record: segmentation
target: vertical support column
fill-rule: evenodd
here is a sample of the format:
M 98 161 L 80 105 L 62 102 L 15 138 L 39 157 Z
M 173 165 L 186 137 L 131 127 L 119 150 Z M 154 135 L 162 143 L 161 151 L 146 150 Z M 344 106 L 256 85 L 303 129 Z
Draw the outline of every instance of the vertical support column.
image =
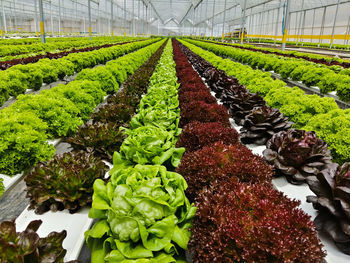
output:
M 306 10 L 304 10 L 303 13 L 303 19 L 301 31 L 300 41 L 302 44 L 303 46 L 302 39 L 303 39 L 302 36 L 304 35 L 305 23 Z
M 147 4 L 145 8 L 146 10 L 146 35 L 149 36 L 149 13 L 148 6 Z
M 77 29 L 77 35 L 80 30 L 80 25 L 79 27 L 80 23 L 80 21 L 78 24 L 78 18 L 77 11 L 78 7 L 77 9 L 78 2 L 76 0 L 75 5 L 75 17 L 76 23 L 77 27 L 76 25 Z
M 92 37 L 92 31 L 91 16 L 91 2 L 92 1 L 88 0 L 88 11 L 89 27 L 89 38 L 91 41 Z
M 224 40 L 225 36 L 225 28 L 226 16 L 227 0 L 225 0 L 224 5 L 224 10 L 223 19 L 222 34 L 222 40 Z
M 240 29 L 241 33 L 241 45 L 243 45 L 244 37 L 245 29 L 244 31 L 245 27 L 245 19 L 246 5 L 247 1 L 244 1 L 243 15 L 242 18 L 241 31 Z M 225 4 L 226 2 L 226 0 L 225 0 Z
M 3 20 L 3 24 L 5 33 L 7 33 L 7 25 L 6 16 L 4 8 L 4 2 L 3 4 L 4 0 L 1 1 L 2 7 Z
M 124 37 L 126 37 L 126 0 L 124 0 L 124 20 L 123 24 L 124 30 Z
M 346 35 L 348 36 L 350 32 L 350 17 L 349 15 L 347 26 Z M 344 38 L 344 46 L 345 44 L 348 45 L 348 43 L 349 39 L 347 39 L 345 40 Z
M 59 28 L 58 32 L 59 30 L 59 36 L 61 36 L 61 0 L 59 0 L 58 4 L 59 2 L 59 19 L 58 24 Z
M 34 18 L 34 25 L 35 33 L 38 37 L 38 28 L 37 30 L 38 21 L 37 12 L 38 14 L 37 5 L 37 0 L 34 0 L 34 13 L 35 11 Z
M 290 18 L 290 0 L 286 0 L 285 3 L 285 8 L 283 18 L 283 26 L 282 30 L 283 34 L 282 41 L 282 45 L 281 50 L 284 51 L 286 46 L 287 37 L 288 33 Z
M 15 29 L 16 33 L 18 33 L 18 26 L 16 12 L 16 0 L 14 0 L 13 5 L 14 15 Z
M 217 1 L 214 0 L 213 5 L 212 20 L 211 35 L 211 40 L 213 40 L 213 34 L 214 26 L 214 22 L 215 8 L 215 2 Z
M 134 4 L 135 0 L 132 0 L 132 37 L 134 37 L 135 33 L 135 18 L 134 14 L 135 8 Z
M 249 26 L 247 32 L 248 35 L 249 35 L 252 30 L 251 31 L 252 27 L 252 22 L 253 24 L 252 20 L 253 22 L 252 8 L 250 8 L 250 13 L 249 22 Z M 247 39 L 248 44 L 249 42 L 249 38 L 250 40 L 249 36 Z
M 328 7 L 324 7 L 324 9 L 322 19 L 321 27 L 320 31 L 320 35 L 318 47 L 320 46 L 320 43 L 322 43 L 322 39 L 321 36 L 323 35 L 324 29 L 325 18 L 326 12 L 326 8 Z
M 3 25 L 2 12 L 0 12 L 0 35 L 3 39 L 4 37 L 4 32 Z
M 330 47 L 331 49 L 333 44 L 334 38 L 335 28 L 337 16 L 338 15 L 338 11 L 340 2 L 340 0 L 338 0 L 336 8 L 336 11 L 333 23 L 332 31 L 332 35 L 330 43 Z
M 40 29 L 41 41 L 42 43 L 46 43 L 46 40 L 44 26 L 44 20 L 43 5 L 43 1 L 41 0 L 39 0 L 39 4 L 40 20 Z
M 193 36 L 194 35 L 194 31 L 195 19 L 195 8 L 192 4 L 193 9 L 192 14 L 192 26 L 191 35 Z
M 52 1 L 50 1 L 50 18 L 51 28 L 51 32 L 52 38 L 54 35 L 53 26 L 53 22 L 52 7 Z
M 304 0 L 302 0 L 302 6 L 301 10 L 302 9 L 300 13 L 301 15 L 299 21 L 299 25 L 298 29 L 297 38 L 296 45 L 298 45 L 300 36 L 301 29 L 302 19 L 303 14 L 305 15 L 304 11 L 303 13 L 302 11 L 304 7 Z
M 140 4 L 141 0 L 138 0 L 138 24 L 137 28 L 138 36 L 140 35 L 140 23 L 141 19 L 140 14 Z
M 313 19 L 311 31 L 311 35 L 313 35 L 314 29 L 315 17 L 315 13 L 316 9 L 313 9 Z M 311 42 L 313 42 L 313 39 L 311 39 Z
M 204 39 L 206 36 L 207 28 L 208 24 L 208 20 L 205 21 L 205 25 L 204 30 L 205 28 L 204 33 Z M 208 0 L 207 0 L 206 5 L 205 18 L 209 17 L 208 16 L 208 4 L 209 6 Z
M 261 39 L 263 23 L 263 11 L 260 12 L 260 18 L 259 16 L 260 21 L 259 25 L 257 25 L 258 28 L 260 24 L 260 29 L 258 30 L 259 32 L 259 44 L 261 40 Z
M 98 33 L 98 35 L 101 34 L 101 28 L 100 13 L 100 3 L 99 2 L 97 3 L 98 9 L 98 13 L 97 11 L 98 17 L 97 16 L 98 29 L 97 35 Z
M 274 44 L 276 44 L 277 37 L 278 35 L 278 26 L 279 22 L 280 12 L 282 1 L 283 0 L 280 0 L 280 3 L 278 8 L 276 21 L 275 28 L 275 35 Z
M 110 25 L 111 29 L 110 27 L 111 33 L 111 38 L 113 41 L 114 34 L 114 30 L 113 32 L 114 27 L 113 18 L 113 0 L 111 0 L 111 16 L 110 21 L 111 19 Z

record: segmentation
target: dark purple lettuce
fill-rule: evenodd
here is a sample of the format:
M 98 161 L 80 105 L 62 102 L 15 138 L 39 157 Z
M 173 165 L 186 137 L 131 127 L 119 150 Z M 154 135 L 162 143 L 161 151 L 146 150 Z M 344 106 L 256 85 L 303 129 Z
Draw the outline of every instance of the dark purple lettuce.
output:
M 288 121 L 288 118 L 283 115 L 278 109 L 271 108 L 267 106 L 260 107 L 256 107 L 247 115 L 243 121 L 243 128 L 240 130 L 241 134 L 241 141 L 246 144 L 250 144 L 252 143 L 260 145 L 265 145 L 268 140 L 276 133 L 287 130 L 291 127 L 293 123 Z
M 339 249 L 346 254 L 350 254 L 350 163 L 344 163 L 341 167 L 337 164 L 333 163 L 316 175 L 307 177 L 307 182 L 310 188 L 317 196 L 307 196 L 307 202 L 312 203 L 315 209 L 319 210 L 319 213 L 315 219 L 315 224 L 318 230 L 324 232 L 332 238 Z
M 123 124 L 129 122 L 135 111 L 134 107 L 121 103 L 117 104 L 108 104 L 103 106 L 99 108 L 97 112 L 93 113 L 91 117 L 94 122 L 102 122 L 106 123 L 108 122 L 112 122 L 116 124 Z
M 115 151 L 119 151 L 121 145 L 123 141 L 126 136 L 122 134 L 124 133 L 119 129 L 119 124 L 111 123 L 99 123 L 88 123 L 80 126 L 75 135 L 67 138 L 66 137 L 65 141 L 71 144 L 74 149 L 79 150 L 86 150 L 90 152 L 94 152 L 95 155 L 112 162 L 113 155 Z
M 12 221 L 3 221 L 0 225 L 0 262 L 9 262 L 24 263 L 33 262 L 58 263 L 63 262 L 63 259 L 67 251 L 62 247 L 62 243 L 67 234 L 65 230 L 59 233 L 55 232 L 51 232 L 46 238 L 40 238 L 36 232 L 42 223 L 42 220 L 36 220 L 29 223 L 26 229 L 22 232 L 16 232 L 16 225 L 13 219 Z
M 220 98 L 224 106 L 228 109 L 230 114 L 235 121 L 238 125 L 242 125 L 245 117 L 246 116 L 251 113 L 252 109 L 256 107 L 264 106 L 266 103 L 260 95 L 246 91 L 242 91 L 232 89 L 224 92 Z
M 82 207 L 92 203 L 93 185 L 94 181 L 99 178 L 103 179 L 109 167 L 102 161 L 94 156 L 93 153 L 89 153 L 82 151 L 71 152 L 56 156 L 50 161 L 45 163 L 43 162 L 38 163 L 26 177 L 25 180 L 27 187 L 27 196 L 30 200 L 30 204 L 29 209 L 35 209 L 36 213 L 41 214 L 49 210 L 55 211 L 59 210 L 68 209 L 70 213 L 75 213 Z
M 307 177 L 317 174 L 329 164 L 331 163 L 331 155 L 326 143 L 321 139 L 317 137 L 315 132 L 308 132 L 303 130 L 291 129 L 287 131 L 282 131 L 275 134 L 272 137 L 266 144 L 267 149 L 263 153 L 265 160 L 275 167 L 277 175 L 285 175 L 288 181 L 294 184 L 301 184 L 305 182 Z

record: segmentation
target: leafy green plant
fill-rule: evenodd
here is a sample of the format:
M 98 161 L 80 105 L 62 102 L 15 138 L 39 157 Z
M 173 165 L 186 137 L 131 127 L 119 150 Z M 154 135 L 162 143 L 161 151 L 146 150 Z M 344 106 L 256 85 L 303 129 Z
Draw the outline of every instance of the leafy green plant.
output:
M 175 148 L 175 146 L 177 139 L 176 135 L 174 131 L 167 131 L 154 126 L 143 126 L 133 130 L 129 129 L 125 129 L 124 131 L 127 136 L 120 148 L 120 152 L 115 152 L 113 158 L 113 163 L 115 167 L 122 166 L 127 166 L 135 164 L 165 164 L 169 167 L 177 167 L 185 150 L 184 148 Z
M 102 90 L 109 94 L 113 93 L 117 91 L 118 91 L 119 87 L 118 83 L 112 74 L 108 70 L 103 67 L 95 67 L 97 68 L 89 69 L 85 69 L 83 70 L 77 75 L 76 80 L 84 80 L 99 81 L 101 85 Z
M 25 74 L 26 78 L 26 85 L 27 85 L 29 89 L 39 90 L 42 86 L 43 82 L 43 76 L 41 72 L 36 65 L 16 65 L 11 68 L 11 70 L 18 70 Z
M 47 124 L 34 115 L 32 112 L 24 112 L 20 113 L 4 110 L 0 112 L 0 173 L 5 174 L 10 176 L 19 173 L 40 161 L 46 160 L 50 158 L 54 155 L 55 151 L 54 147 L 46 142 L 47 138 L 46 132 L 48 128 Z
M 96 81 L 82 80 L 76 80 L 67 84 L 67 86 L 78 89 L 82 88 L 84 91 L 93 97 L 96 105 L 102 102 L 104 97 L 105 95 L 106 97 L 106 92 L 102 90 L 100 82 Z
M 175 135 L 177 136 L 181 133 L 181 129 L 178 128 L 179 123 L 180 111 L 179 109 L 175 110 L 174 109 L 170 109 L 166 106 L 164 104 L 160 104 L 153 107 L 149 107 L 145 109 L 141 109 L 138 114 L 137 114 L 131 119 L 130 126 L 131 129 L 135 129 L 139 127 L 146 126 L 154 126 L 169 131 L 175 131 Z
M 177 261 L 181 250 L 187 249 L 187 244 L 190 237 L 189 229 L 196 210 L 189 202 L 184 193 L 187 186 L 186 182 L 182 176 L 176 173 L 167 171 L 164 166 L 156 165 L 138 165 L 125 169 L 115 169 L 110 172 L 111 180 L 106 185 L 101 179 L 95 180 L 92 208 L 89 213 L 90 217 L 98 220 L 91 230 L 87 231 L 85 235 L 88 246 L 92 252 L 91 257 L 91 262 L 96 263 L 114 260 L 122 263 L 133 262 L 184 262 L 186 261 Z
M 81 87 L 75 87 L 64 85 L 61 84 L 53 88 L 49 91 L 45 90 L 41 92 L 41 94 L 45 94 L 54 97 L 58 99 L 62 98 L 62 97 L 67 99 L 74 103 L 74 105 L 78 108 L 79 112 L 78 116 L 83 120 L 85 121 L 89 119 L 91 114 L 96 106 L 94 99 L 90 94 L 86 93 L 84 89 Z
M 93 153 L 89 153 L 82 151 L 70 152 L 57 156 L 47 163 L 42 162 L 36 165 L 33 170 L 29 172 L 25 179 L 27 187 L 27 196 L 30 200 L 30 204 L 29 209 L 35 209 L 36 213 L 41 214 L 49 210 L 55 211 L 59 210 L 68 209 L 70 213 L 75 213 L 82 207 L 92 203 L 93 184 L 96 179 L 103 178 L 108 170 L 108 166 L 100 159 L 95 157 Z
M 10 106 L 9 109 L 14 111 L 23 112 L 27 111 L 35 113 L 37 116 L 47 123 L 49 128 L 48 130 L 50 135 L 55 136 L 64 136 L 75 131 L 78 126 L 82 124 L 82 120 L 79 116 L 79 110 L 73 103 L 73 102 L 63 97 L 57 98 L 51 96 L 50 93 L 34 95 L 20 95 L 16 103 Z
M 342 163 L 346 162 L 350 160 L 350 140 L 349 136 L 350 132 L 350 109 L 343 110 L 337 109 L 324 114 L 319 114 L 312 117 L 302 129 L 309 131 L 315 131 L 319 137 L 328 143 L 328 146 L 331 151 L 333 158 L 336 162 Z

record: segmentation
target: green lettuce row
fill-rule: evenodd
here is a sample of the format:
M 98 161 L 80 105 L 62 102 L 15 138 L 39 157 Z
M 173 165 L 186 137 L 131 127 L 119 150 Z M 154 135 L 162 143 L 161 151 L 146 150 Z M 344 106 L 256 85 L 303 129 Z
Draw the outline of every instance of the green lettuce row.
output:
M 65 41 L 53 41 L 55 42 L 50 41 L 44 44 L 39 42 L 31 44 L 23 45 L 11 45 L 9 44 L 5 45 L 1 45 L 2 42 L 0 42 L 0 57 L 6 57 L 1 59 L 2 61 L 9 60 L 8 56 L 12 56 L 22 54 L 26 54 L 31 53 L 28 55 L 33 55 L 33 53 L 44 52 L 44 53 L 49 52 L 54 52 L 72 49 L 73 48 L 83 48 L 88 47 L 99 46 L 107 44 L 111 44 L 121 42 L 125 42 L 138 40 L 141 38 L 131 38 L 129 37 L 126 39 L 123 37 L 114 38 L 113 41 L 110 37 L 108 38 L 93 38 L 92 40 L 86 39 L 79 40 L 73 41 L 70 39 L 65 39 Z
M 41 88 L 43 83 L 47 83 L 48 84 L 64 78 L 66 76 L 70 76 L 74 74 L 74 72 L 79 72 L 86 68 L 91 68 L 99 64 L 103 64 L 109 61 L 148 45 L 159 40 L 159 38 L 115 46 L 107 48 L 103 48 L 89 52 L 73 53 L 59 59 L 42 59 L 35 63 L 23 65 L 16 65 L 4 71 L 0 71 L 0 106 L 11 96 L 17 96 L 25 92 L 26 89 L 32 89 L 37 90 Z
M 319 59 L 323 59 L 328 62 L 332 61 L 336 61 L 341 63 L 344 62 L 349 62 L 346 60 L 335 57 L 326 57 L 321 55 L 308 53 L 305 53 L 297 51 L 283 51 L 271 48 L 261 47 L 256 46 L 248 44 L 243 44 L 243 45 L 236 43 L 224 43 L 235 47 L 241 47 L 252 48 L 256 50 L 257 51 L 267 51 L 275 53 L 276 55 L 283 54 L 293 55 L 297 56 L 302 59 L 303 58 Z M 338 72 L 344 70 L 344 68 L 339 66 L 332 66 L 322 65 L 328 68 L 330 68 L 336 72 Z M 206 41 L 215 44 L 219 43 L 220 44 L 223 42 L 215 41 Z M 349 75 L 350 74 L 349 70 L 345 71 L 349 73 L 346 74 Z
M 328 67 L 321 64 L 317 64 L 300 59 L 282 57 L 272 54 L 265 54 L 253 51 L 238 49 L 225 46 L 202 42 L 203 41 L 187 40 L 189 42 L 214 52 L 214 53 L 218 55 L 232 58 L 239 62 L 248 64 L 253 68 L 264 69 L 265 71 L 269 71 L 273 70 L 284 78 L 290 78 L 296 81 L 301 81 L 308 86 L 318 86 L 323 94 L 332 91 L 336 91 L 339 98 L 345 101 L 350 101 L 350 71 L 341 69 L 342 68 L 333 66 L 333 70 Z M 337 68 L 341 70 L 338 74 L 334 72 Z M 270 73 L 266 72 L 266 76 L 270 76 Z
M 154 73 L 150 79 L 150 85 L 146 95 L 140 100 L 140 107 L 137 114 L 130 120 L 130 129 L 123 130 L 128 136 L 120 147 L 120 151 L 115 153 L 113 159 L 114 169 L 118 169 L 136 164 L 162 164 L 171 169 L 177 167 L 185 150 L 184 148 L 174 148 L 181 130 L 178 126 L 179 124 L 180 112 L 178 98 L 178 87 L 175 66 L 172 56 L 172 49 L 169 42 L 167 45 Z
M 4 38 L 6 39 L 0 39 L 0 45 L 26 45 L 37 44 L 41 43 L 41 39 L 39 38 L 23 38 L 17 39 L 11 38 L 13 39 L 8 39 Z M 75 37 L 52 37 L 46 38 L 46 43 L 53 43 L 68 42 L 85 41 L 90 40 L 89 37 L 79 37 L 73 36 Z M 97 36 L 92 39 L 93 40 L 104 40 L 106 41 L 111 40 L 111 36 Z M 125 39 L 123 35 L 122 37 L 115 37 L 114 39 L 118 41 L 120 39 Z M 138 37 L 138 39 L 143 39 L 140 37 Z
M 159 41 L 147 47 L 121 57 L 114 61 L 108 62 L 106 66 L 102 66 L 89 70 L 88 74 L 82 72 L 82 76 L 77 76 L 77 80 L 73 81 L 66 85 L 60 85 L 52 89 L 43 91 L 39 94 L 35 95 L 23 95 L 19 96 L 17 101 L 9 107 L 0 111 L 0 173 L 9 175 L 13 175 L 27 169 L 40 161 L 50 160 L 55 152 L 54 146 L 47 144 L 47 139 L 72 134 L 83 121 L 87 120 L 97 105 L 103 101 L 103 97 L 108 93 L 112 93 L 118 90 L 120 84 L 134 71 L 140 66 L 161 46 L 164 41 Z M 128 64 L 128 67 L 123 67 Z
M 110 171 L 111 179 L 107 185 L 101 180 L 95 180 L 92 208 L 88 216 L 98 220 L 91 230 L 85 233 L 87 244 L 92 252 L 91 263 L 107 262 L 126 263 L 159 263 L 186 262 L 180 250 L 186 250 L 190 235 L 189 229 L 192 225 L 192 219 L 195 215 L 196 209 L 189 202 L 184 193 L 187 187 L 187 183 L 182 176 L 174 172 L 167 171 L 166 166 L 156 165 L 146 165 L 130 163 L 129 166 L 123 166 L 114 161 L 114 168 Z M 140 129 L 146 129 L 150 131 L 161 131 L 166 135 L 170 130 L 173 141 L 179 128 L 175 125 L 171 125 L 173 129 L 160 128 L 158 121 L 162 122 L 166 120 L 161 116 L 153 118 L 144 118 L 143 110 L 158 109 L 157 102 L 167 111 L 173 111 L 176 115 L 178 102 L 167 97 L 177 97 L 176 93 L 178 88 L 175 68 L 175 64 L 172 58 L 172 47 L 169 41 L 155 71 L 150 80 L 149 92 L 141 100 L 139 113 L 135 115 L 137 126 L 130 129 L 126 133 L 139 133 L 140 140 L 145 139 L 140 144 L 135 155 L 133 149 L 125 150 L 125 155 L 132 155 L 142 158 L 147 154 L 140 151 L 142 147 L 153 150 L 152 145 L 157 142 L 144 135 Z M 162 158 L 167 149 L 163 149 L 163 153 L 159 150 L 157 158 Z M 167 110 L 165 102 L 172 102 Z M 160 134 L 158 141 L 163 141 Z M 173 124 L 179 122 L 172 119 Z M 146 112 L 152 115 L 152 110 Z M 170 149 L 175 149 L 173 145 Z M 172 153 L 167 158 L 172 157 Z M 169 91 L 168 95 L 165 91 Z
M 339 109 L 333 98 L 325 97 L 322 98 L 316 95 L 307 95 L 300 89 L 296 87 L 292 88 L 285 86 L 284 82 L 277 80 L 272 80 L 267 72 L 263 73 L 248 66 L 217 56 L 211 52 L 202 49 L 185 41 L 180 41 L 185 45 L 219 69 L 226 71 L 227 74 L 236 78 L 252 92 L 258 92 L 265 97 L 267 104 L 271 107 L 277 108 L 286 116 L 295 123 L 294 127 L 310 131 L 311 130 L 316 131 L 318 135 L 326 142 L 331 150 L 333 159 L 340 163 L 347 162 L 350 158 L 350 154 L 349 125 L 350 111 Z M 205 48 L 216 53 L 217 46 L 205 43 Z

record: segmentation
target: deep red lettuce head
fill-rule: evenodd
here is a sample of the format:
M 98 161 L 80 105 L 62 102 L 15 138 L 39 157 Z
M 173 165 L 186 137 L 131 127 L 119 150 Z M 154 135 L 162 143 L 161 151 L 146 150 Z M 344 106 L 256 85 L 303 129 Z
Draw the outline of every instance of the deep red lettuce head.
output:
M 16 232 L 16 225 L 14 220 L 10 221 L 3 221 L 0 225 L 0 256 L 1 262 L 16 262 L 20 263 L 35 262 L 52 262 L 63 263 L 63 261 L 66 251 L 61 245 L 67 234 L 65 230 L 59 233 L 55 232 L 51 232 L 46 238 L 40 238 L 36 232 L 42 223 L 42 220 L 37 220 L 31 221 L 23 232 Z
M 288 121 L 288 118 L 283 115 L 278 109 L 271 108 L 267 106 L 262 106 L 260 107 L 254 107 L 250 113 L 246 115 L 243 121 L 243 127 L 241 130 L 241 141 L 246 144 L 252 143 L 260 145 L 265 145 L 268 140 L 272 137 L 272 135 L 281 131 L 286 131 L 291 127 L 293 123 Z
M 271 183 L 273 172 L 272 167 L 265 162 L 262 157 L 254 154 L 248 148 L 241 144 L 227 145 L 222 142 L 216 142 L 197 151 L 186 153 L 183 157 L 176 171 L 184 177 L 188 183 L 189 186 L 186 192 L 189 199 L 192 201 L 203 187 L 205 187 L 215 180 L 222 180 L 226 178 L 235 177 L 239 178 L 242 182 L 264 183 L 268 184 Z
M 325 255 L 313 224 L 307 214 L 298 208 L 299 202 L 289 199 L 280 192 L 268 185 L 244 183 L 231 179 L 227 181 L 221 181 L 202 191 L 196 200 L 197 212 L 192 230 L 192 236 L 189 243 L 189 251 L 192 256 L 193 262 L 210 263 L 263 262 L 281 262 L 322 263 Z
M 262 97 L 256 94 L 246 91 L 238 91 L 235 89 L 226 89 L 221 96 L 221 100 L 224 106 L 226 106 L 237 124 L 242 125 L 242 120 L 243 121 L 246 115 L 250 114 L 252 109 L 255 107 L 264 106 L 266 103 Z
M 96 179 L 103 179 L 109 167 L 100 159 L 95 157 L 92 153 L 81 151 L 70 152 L 55 156 L 50 162 L 39 162 L 25 178 L 27 189 L 27 196 L 30 200 L 30 209 L 35 209 L 35 212 L 41 214 L 49 210 L 55 211 L 60 210 L 67 209 L 72 213 L 77 212 L 80 208 L 92 203 L 93 184 Z
M 350 171 L 350 163 L 345 163 L 340 167 L 337 163 L 332 163 L 316 175 L 307 177 L 307 182 L 310 188 L 317 196 L 308 196 L 307 201 L 313 204 L 314 208 L 320 212 L 315 219 L 316 226 L 319 230 L 324 232 L 333 239 L 336 245 L 343 253 L 350 254 L 350 177 L 349 179 Z
M 239 135 L 235 129 L 223 126 L 220 122 L 203 123 L 195 121 L 188 124 L 184 127 L 177 143 L 175 147 L 184 147 L 186 150 L 186 152 L 191 152 L 196 151 L 215 142 L 220 141 L 224 142 L 227 145 L 231 144 L 235 144 L 239 142 Z
M 227 110 L 224 106 L 216 104 L 208 104 L 204 102 L 199 101 L 196 101 L 183 105 L 181 110 L 180 125 L 182 127 L 189 123 L 193 121 L 206 122 L 221 122 L 225 127 L 230 127 L 229 116 Z
M 266 144 L 267 149 L 263 153 L 264 157 L 269 163 L 274 165 L 278 173 L 281 174 L 286 175 L 288 180 L 293 183 L 299 184 L 305 182 L 305 177 L 316 174 L 327 166 L 331 161 L 331 155 L 326 143 L 321 139 L 317 137 L 315 132 L 309 132 L 302 130 L 291 129 L 287 131 L 282 131 L 275 134 L 272 137 Z

